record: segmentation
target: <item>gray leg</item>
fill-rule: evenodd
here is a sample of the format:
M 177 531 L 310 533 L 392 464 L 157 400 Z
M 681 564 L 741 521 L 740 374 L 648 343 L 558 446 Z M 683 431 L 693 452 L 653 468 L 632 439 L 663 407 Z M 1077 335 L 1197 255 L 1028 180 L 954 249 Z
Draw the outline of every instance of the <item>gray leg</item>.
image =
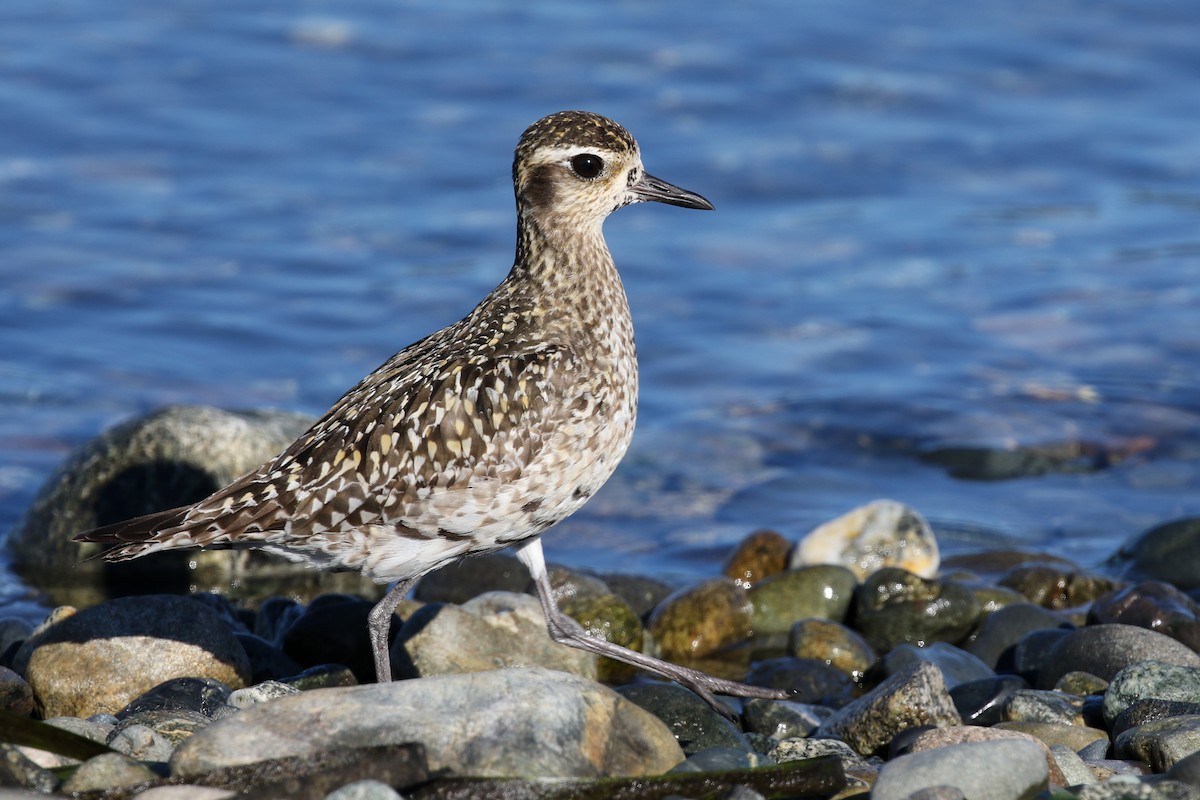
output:
M 390 659 L 389 636 L 392 619 L 396 608 L 416 582 L 416 578 L 399 582 L 373 607 L 368 616 L 369 635 L 373 650 L 378 683 L 386 683 L 392 681 Z
M 731 717 L 731 711 L 714 697 L 715 693 L 746 697 L 774 699 L 788 699 L 791 695 L 790 691 L 757 687 L 717 677 L 655 658 L 587 634 L 578 623 L 559 610 L 554 600 L 540 541 L 535 538 L 520 547 L 515 554 L 529 569 L 536 585 L 551 638 L 563 644 L 617 660 L 648 671 L 677 682 L 693 691 L 724 716 Z

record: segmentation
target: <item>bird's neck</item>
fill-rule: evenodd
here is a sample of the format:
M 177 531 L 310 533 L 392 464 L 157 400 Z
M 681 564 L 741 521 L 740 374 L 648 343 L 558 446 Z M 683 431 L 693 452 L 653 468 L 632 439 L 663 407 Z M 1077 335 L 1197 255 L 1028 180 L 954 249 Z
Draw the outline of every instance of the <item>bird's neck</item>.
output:
M 517 251 L 514 266 L 506 282 L 514 292 L 524 295 L 534 313 L 542 316 L 541 325 L 570 328 L 593 335 L 604 331 L 633 341 L 628 304 L 621 280 L 598 223 L 588 226 L 572 225 L 564 221 L 539 225 L 522 214 L 519 219 Z

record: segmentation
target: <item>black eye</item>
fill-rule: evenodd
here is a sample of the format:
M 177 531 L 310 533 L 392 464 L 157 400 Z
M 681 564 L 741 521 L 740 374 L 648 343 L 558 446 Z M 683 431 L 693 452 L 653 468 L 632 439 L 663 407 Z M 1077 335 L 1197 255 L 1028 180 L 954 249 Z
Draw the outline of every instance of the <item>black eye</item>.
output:
M 588 179 L 592 179 L 598 176 L 604 168 L 604 162 L 598 155 L 584 153 L 573 157 L 570 162 L 575 173 L 582 178 Z

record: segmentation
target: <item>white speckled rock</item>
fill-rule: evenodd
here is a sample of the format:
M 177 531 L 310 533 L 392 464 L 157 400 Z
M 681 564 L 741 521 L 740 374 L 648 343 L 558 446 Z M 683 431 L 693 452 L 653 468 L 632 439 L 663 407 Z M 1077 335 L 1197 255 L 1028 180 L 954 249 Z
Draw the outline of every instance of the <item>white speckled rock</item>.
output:
M 604 686 L 570 674 L 538 668 L 515 668 L 306 692 L 258 705 L 214 723 L 181 746 L 171 761 L 172 775 L 185 778 L 213 769 L 277 758 L 306 755 L 325 750 L 411 742 L 424 745 L 430 770 L 448 769 L 452 774 L 476 776 L 565 777 L 660 774 L 684 759 L 677 741 L 663 722 Z
M 799 542 L 792 554 L 790 568 L 815 564 L 839 564 L 850 569 L 860 581 L 877 570 L 889 566 L 902 568 L 926 579 L 937 574 L 940 561 L 938 544 L 931 528 L 918 511 L 895 500 L 876 500 L 821 525 L 810 532 Z

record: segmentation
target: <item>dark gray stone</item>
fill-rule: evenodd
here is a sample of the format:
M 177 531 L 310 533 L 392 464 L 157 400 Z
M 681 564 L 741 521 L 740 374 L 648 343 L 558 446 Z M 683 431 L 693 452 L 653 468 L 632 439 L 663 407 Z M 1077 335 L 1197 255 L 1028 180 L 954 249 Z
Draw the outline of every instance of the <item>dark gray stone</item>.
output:
M 639 683 L 616 688 L 619 694 L 652 714 L 666 724 L 676 738 L 685 755 L 689 755 L 712 748 L 731 748 L 745 752 L 752 749 L 738 728 L 730 721 L 714 711 L 708 703 L 689 690 L 676 684 L 656 683 Z
M 169 680 L 149 690 L 132 701 L 115 715 L 119 721 L 142 712 L 164 710 L 186 710 L 210 717 L 227 704 L 232 689 L 222 682 L 207 678 L 185 677 Z
M 944 642 L 934 642 L 919 648 L 909 644 L 903 644 L 896 647 L 883 658 L 884 674 L 891 675 L 903 670 L 919 661 L 929 662 L 941 670 L 946 687 L 951 691 L 962 683 L 995 677 L 995 671 L 975 656 L 959 648 Z
M 966 724 L 984 726 L 990 726 L 1002 721 L 1004 704 L 1008 697 L 1017 690 L 1028 688 L 1027 682 L 1018 675 L 1002 675 L 960 684 L 949 691 L 957 710 Z
M 1011 669 L 1013 665 L 1013 649 L 1022 638 L 1033 631 L 1060 628 L 1068 629 L 1073 627 L 1057 613 L 1029 603 L 1019 603 L 1002 608 L 986 616 L 977 632 L 964 644 L 963 648 L 994 669 Z
M 1063 675 L 1071 671 L 1082 670 L 1109 680 L 1125 667 L 1141 661 L 1154 660 L 1183 666 L 1200 668 L 1200 656 L 1179 642 L 1164 635 L 1139 627 L 1115 624 L 1105 624 L 1085 627 L 1071 633 L 1055 644 L 1048 653 L 1037 678 L 1037 688 L 1052 688 Z

